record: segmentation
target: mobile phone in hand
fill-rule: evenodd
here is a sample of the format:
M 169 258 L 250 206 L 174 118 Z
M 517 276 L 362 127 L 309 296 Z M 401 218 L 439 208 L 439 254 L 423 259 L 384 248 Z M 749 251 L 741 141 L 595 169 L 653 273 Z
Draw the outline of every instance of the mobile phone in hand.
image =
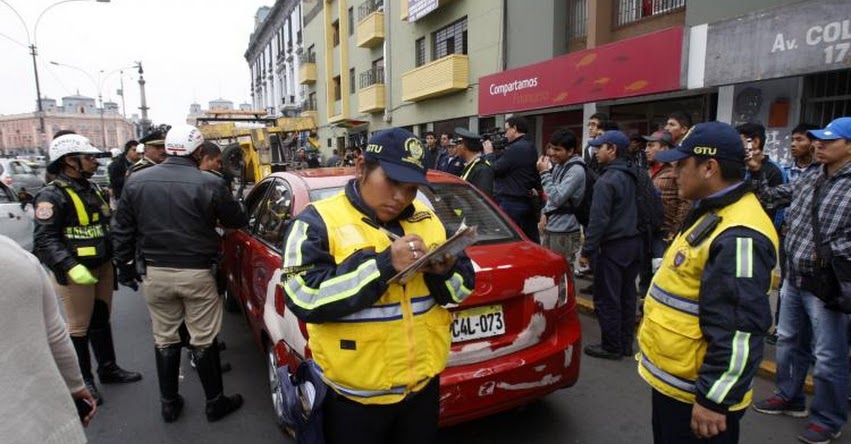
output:
M 746 159 L 750 159 L 752 157 L 753 153 L 753 143 L 752 139 L 748 138 L 746 142 L 745 149 L 745 155 Z
M 81 421 L 85 419 L 89 414 L 93 408 L 93 407 L 88 400 L 80 398 L 74 398 L 74 402 L 78 412 Z

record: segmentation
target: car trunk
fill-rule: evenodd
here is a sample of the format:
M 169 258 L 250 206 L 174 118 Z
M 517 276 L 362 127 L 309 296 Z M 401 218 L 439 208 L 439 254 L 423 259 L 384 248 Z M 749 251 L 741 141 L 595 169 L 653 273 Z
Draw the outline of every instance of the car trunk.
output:
M 554 253 L 530 242 L 516 242 L 499 245 L 499 254 L 495 254 L 494 246 L 475 246 L 466 250 L 476 266 L 476 288 L 472 295 L 460 306 L 451 309 L 453 317 L 452 332 L 453 341 L 448 366 L 457 366 L 475 363 L 502 356 L 536 345 L 553 330 L 556 317 L 556 307 L 559 301 L 559 284 L 564 278 L 567 266 Z

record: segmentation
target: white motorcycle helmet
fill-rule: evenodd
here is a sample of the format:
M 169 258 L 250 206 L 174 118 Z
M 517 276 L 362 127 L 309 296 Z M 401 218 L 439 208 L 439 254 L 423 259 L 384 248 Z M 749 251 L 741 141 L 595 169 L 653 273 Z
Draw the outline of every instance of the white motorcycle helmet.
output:
M 167 154 L 177 156 L 188 156 L 195 152 L 200 145 L 204 143 L 204 138 L 200 131 L 195 127 L 190 125 L 182 124 L 171 127 L 168 132 L 165 139 L 165 149 Z
M 92 145 L 88 138 L 75 134 L 67 134 L 54 139 L 51 143 L 48 150 L 48 157 L 49 161 L 48 168 L 48 172 L 52 174 L 58 174 L 61 169 L 60 160 L 67 155 L 86 154 L 98 155 L 103 153 L 100 150 Z

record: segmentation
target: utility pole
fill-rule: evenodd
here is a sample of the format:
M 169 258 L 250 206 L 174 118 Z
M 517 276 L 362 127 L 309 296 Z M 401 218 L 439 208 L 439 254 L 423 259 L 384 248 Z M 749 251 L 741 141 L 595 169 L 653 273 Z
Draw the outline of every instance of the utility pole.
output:
M 40 139 L 37 143 L 38 149 L 44 152 L 47 138 L 45 132 L 45 121 L 42 103 L 41 101 L 40 84 L 38 74 L 36 58 L 37 54 L 37 49 L 35 44 L 31 44 L 30 47 L 33 63 L 33 67 L 35 78 L 35 82 L 37 93 L 37 109 L 39 120 L 39 131 Z
M 139 108 L 141 111 L 140 132 L 139 137 L 143 136 L 143 132 L 149 128 L 151 123 L 148 119 L 147 112 L 149 108 L 148 108 L 146 104 L 145 85 L 145 81 L 143 77 L 143 72 L 142 61 L 137 62 L 139 78 L 138 82 L 140 87 L 140 95 L 141 97 L 140 102 L 141 106 Z

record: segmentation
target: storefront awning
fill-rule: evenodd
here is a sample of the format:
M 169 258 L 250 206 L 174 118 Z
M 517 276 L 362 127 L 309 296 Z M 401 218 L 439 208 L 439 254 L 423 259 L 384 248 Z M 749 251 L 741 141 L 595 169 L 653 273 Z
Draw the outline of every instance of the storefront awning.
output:
M 683 26 L 672 28 L 569 54 L 538 63 L 483 77 L 479 81 L 478 115 L 490 115 L 547 108 L 656 93 L 680 89 L 683 36 Z

